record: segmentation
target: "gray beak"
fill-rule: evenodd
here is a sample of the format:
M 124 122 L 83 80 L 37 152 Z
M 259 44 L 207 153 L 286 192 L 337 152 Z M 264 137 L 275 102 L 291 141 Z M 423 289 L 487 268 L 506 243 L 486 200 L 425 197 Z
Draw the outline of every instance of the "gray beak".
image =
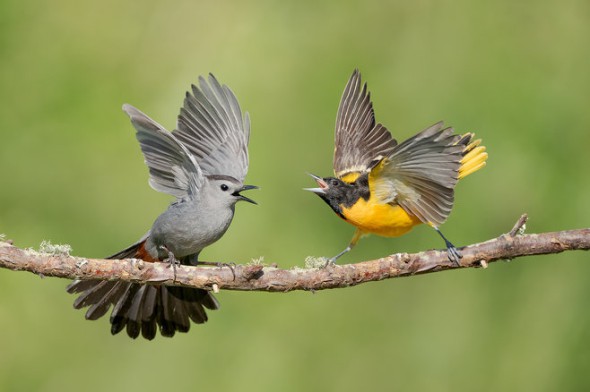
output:
M 233 193 L 233 196 L 237 197 L 240 201 L 241 200 L 257 205 L 257 202 L 247 197 L 240 194 L 240 192 L 253 189 L 259 189 L 259 187 L 258 186 L 250 185 L 243 185 L 240 189 Z
M 310 173 L 306 173 L 309 175 L 315 180 L 320 187 L 318 188 L 302 188 L 305 190 L 313 192 L 317 194 L 326 194 L 325 189 L 329 188 L 328 187 L 328 184 L 320 177 Z

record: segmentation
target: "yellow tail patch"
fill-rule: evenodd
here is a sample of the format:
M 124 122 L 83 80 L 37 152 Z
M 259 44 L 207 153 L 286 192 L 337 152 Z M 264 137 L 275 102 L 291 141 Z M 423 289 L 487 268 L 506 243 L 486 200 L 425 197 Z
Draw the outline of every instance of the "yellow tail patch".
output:
M 486 165 L 486 161 L 488 157 L 485 146 L 480 146 L 481 142 L 481 138 L 473 141 L 468 145 L 465 148 L 463 153 L 464 155 L 461 161 L 461 166 L 459 170 L 458 178 L 461 179 L 477 171 L 482 168 Z M 464 137 L 469 135 L 471 137 L 475 136 L 472 134 L 465 134 Z

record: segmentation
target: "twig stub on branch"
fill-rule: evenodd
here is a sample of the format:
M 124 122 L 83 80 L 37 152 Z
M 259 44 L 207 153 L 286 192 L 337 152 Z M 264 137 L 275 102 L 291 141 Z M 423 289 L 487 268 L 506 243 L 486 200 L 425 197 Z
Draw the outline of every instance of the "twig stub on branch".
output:
M 121 280 L 139 283 L 160 284 L 201 288 L 213 290 L 214 286 L 228 290 L 284 292 L 295 290 L 307 290 L 314 291 L 326 289 L 352 286 L 372 281 L 452 269 L 485 266 L 500 259 L 512 259 L 524 256 L 557 253 L 570 250 L 590 250 L 590 228 L 538 234 L 515 235 L 527 220 L 524 214 L 510 232 L 492 240 L 459 248 L 462 254 L 461 267 L 456 266 L 448 260 L 447 251 L 431 250 L 414 254 L 400 253 L 375 260 L 343 265 L 331 265 L 325 268 L 304 269 L 298 268 L 286 270 L 259 264 L 237 265 L 231 269 L 227 267 L 209 267 L 177 266 L 175 279 L 173 270 L 167 267 L 168 263 L 149 263 L 134 259 L 121 260 L 81 258 L 65 255 L 44 254 L 18 248 L 5 241 L 0 243 L 0 267 L 15 270 L 24 270 L 41 275 L 75 279 L 92 279 Z

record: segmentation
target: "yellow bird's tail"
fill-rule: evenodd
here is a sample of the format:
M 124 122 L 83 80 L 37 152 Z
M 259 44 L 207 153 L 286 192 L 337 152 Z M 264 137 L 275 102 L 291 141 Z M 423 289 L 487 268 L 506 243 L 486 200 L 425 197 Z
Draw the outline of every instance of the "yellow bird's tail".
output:
M 488 155 L 485 146 L 480 146 L 482 139 L 472 140 L 475 134 L 471 133 L 466 133 L 460 139 L 457 144 L 464 144 L 463 156 L 459 170 L 458 178 L 461 179 L 477 171 L 485 166 Z

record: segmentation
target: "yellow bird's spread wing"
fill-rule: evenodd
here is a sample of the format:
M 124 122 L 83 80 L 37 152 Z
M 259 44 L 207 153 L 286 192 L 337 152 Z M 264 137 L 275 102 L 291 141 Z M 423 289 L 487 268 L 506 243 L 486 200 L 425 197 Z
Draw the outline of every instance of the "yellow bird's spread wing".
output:
M 376 124 L 372 104 L 366 83 L 361 87 L 361 76 L 359 71 L 355 70 L 348 82 L 342 96 L 337 115 L 335 133 L 334 170 L 335 176 L 349 182 L 354 181 L 359 174 L 367 172 L 375 161 L 390 155 L 397 143 L 386 128 L 380 124 Z
M 369 177 L 370 191 L 383 203 L 396 203 L 409 213 L 419 218 L 422 222 L 435 226 L 442 224 L 447 218 L 452 208 L 454 200 L 454 188 L 458 180 L 463 157 L 466 146 L 471 140 L 471 136 L 467 137 L 453 134 L 453 128 L 443 128 L 443 123 L 439 122 L 393 148 L 392 153 L 376 165 L 372 170 Z

